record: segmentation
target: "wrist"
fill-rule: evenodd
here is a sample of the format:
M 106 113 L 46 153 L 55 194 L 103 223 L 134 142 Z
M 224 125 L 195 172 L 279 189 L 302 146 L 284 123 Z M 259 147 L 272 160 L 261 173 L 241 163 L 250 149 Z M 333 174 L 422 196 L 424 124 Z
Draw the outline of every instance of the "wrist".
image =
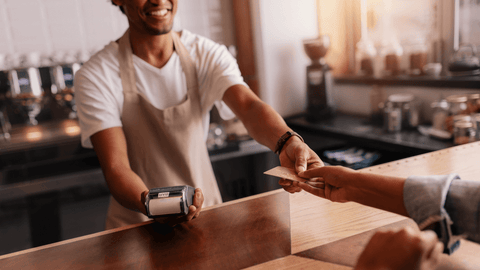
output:
M 289 144 L 298 140 L 303 143 L 304 141 L 302 137 L 297 133 L 293 131 L 288 131 L 280 137 L 277 142 L 275 148 L 274 152 L 278 155 L 280 155 L 283 149 L 287 148 L 287 147 Z

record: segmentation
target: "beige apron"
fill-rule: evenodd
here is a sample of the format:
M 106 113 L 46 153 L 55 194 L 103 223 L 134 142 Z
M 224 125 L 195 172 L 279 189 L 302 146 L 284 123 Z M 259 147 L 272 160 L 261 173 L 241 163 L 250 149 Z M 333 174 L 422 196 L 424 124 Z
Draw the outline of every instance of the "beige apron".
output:
M 128 29 L 119 42 L 120 75 L 122 82 L 124 97 L 122 117 L 123 130 L 126 137 L 129 161 L 132 169 L 145 183 L 148 188 L 182 185 L 188 185 L 202 189 L 204 196 L 204 207 L 214 205 L 222 202 L 221 197 L 211 164 L 203 134 L 202 113 L 195 64 L 186 49 L 181 42 L 177 33 L 171 31 L 175 50 L 179 57 L 187 82 L 187 98 L 178 105 L 161 110 L 154 107 L 137 89 Z M 124 208 L 111 196 L 109 208 L 107 213 L 106 228 L 109 229 L 141 222 L 148 220 L 143 214 Z

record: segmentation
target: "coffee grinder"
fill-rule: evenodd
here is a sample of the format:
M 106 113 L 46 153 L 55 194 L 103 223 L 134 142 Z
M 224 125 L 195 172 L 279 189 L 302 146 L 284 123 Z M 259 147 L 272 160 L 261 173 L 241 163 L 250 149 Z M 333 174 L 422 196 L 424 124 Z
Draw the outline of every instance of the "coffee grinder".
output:
M 326 35 L 320 35 L 318 38 L 302 40 L 305 52 L 312 62 L 306 69 L 307 91 L 307 110 L 306 119 L 311 122 L 317 122 L 330 117 L 333 116 L 333 109 L 328 103 L 328 94 L 331 93 L 333 83 L 330 71 L 331 69 L 325 61 L 324 56 L 326 55 L 330 45 L 330 38 Z

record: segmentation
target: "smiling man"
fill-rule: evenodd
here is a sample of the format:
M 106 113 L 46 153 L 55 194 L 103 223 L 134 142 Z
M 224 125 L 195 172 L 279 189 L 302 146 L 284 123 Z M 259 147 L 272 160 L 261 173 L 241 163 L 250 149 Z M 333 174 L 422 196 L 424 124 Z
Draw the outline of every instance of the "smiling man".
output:
M 112 3 L 120 7 L 128 19 L 129 28 L 119 40 L 113 41 L 87 61 L 76 75 L 76 99 L 83 146 L 95 149 L 112 196 L 107 216 L 106 227 L 113 228 L 147 220 L 143 198 L 150 188 L 183 185 L 196 186 L 194 201 L 187 216 L 181 219 L 156 220 L 173 224 L 189 220 L 198 215 L 202 207 L 221 203 L 222 199 L 214 176 L 205 142 L 209 123 L 209 111 L 216 106 L 222 118 L 227 119 L 237 116 L 244 124 L 253 138 L 278 153 L 282 166 L 294 168 L 299 171 L 324 165 L 319 158 L 270 106 L 261 101 L 244 83 L 236 62 L 225 47 L 205 38 L 184 30 L 178 33 L 171 30 L 178 5 L 177 0 L 113 0 Z M 290 191 L 299 187 L 288 187 L 288 182 L 285 188 Z

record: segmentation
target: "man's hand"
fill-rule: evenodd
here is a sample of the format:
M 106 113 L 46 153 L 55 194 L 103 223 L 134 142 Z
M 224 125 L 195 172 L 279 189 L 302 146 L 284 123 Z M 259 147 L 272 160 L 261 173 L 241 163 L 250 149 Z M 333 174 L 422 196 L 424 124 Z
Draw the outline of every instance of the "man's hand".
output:
M 410 227 L 406 227 L 398 231 L 389 230 L 385 231 L 378 231 L 371 239 L 357 261 L 356 270 L 371 269 L 392 269 L 390 270 L 403 269 L 420 270 L 435 269 L 439 263 L 443 248 L 443 244 L 438 241 L 436 234 L 432 231 L 423 231 L 425 232 L 416 231 Z
M 318 168 L 324 166 L 324 164 L 318 156 L 308 145 L 303 142 L 296 136 L 292 136 L 286 143 L 279 156 L 281 166 L 289 168 L 294 168 L 297 174 L 302 172 L 308 169 Z M 293 185 L 293 181 L 288 180 L 284 179 L 280 179 L 279 183 L 286 191 L 291 193 L 300 192 L 303 188 Z
M 176 217 L 178 216 L 172 217 L 171 216 L 165 217 L 159 217 L 155 218 L 155 221 L 160 223 L 169 225 L 169 226 L 173 227 L 181 223 L 190 221 L 191 220 L 198 217 L 201 211 L 204 200 L 204 197 L 201 189 L 196 187 L 192 205 L 190 206 L 189 207 L 189 211 L 187 215 L 186 216 Z

